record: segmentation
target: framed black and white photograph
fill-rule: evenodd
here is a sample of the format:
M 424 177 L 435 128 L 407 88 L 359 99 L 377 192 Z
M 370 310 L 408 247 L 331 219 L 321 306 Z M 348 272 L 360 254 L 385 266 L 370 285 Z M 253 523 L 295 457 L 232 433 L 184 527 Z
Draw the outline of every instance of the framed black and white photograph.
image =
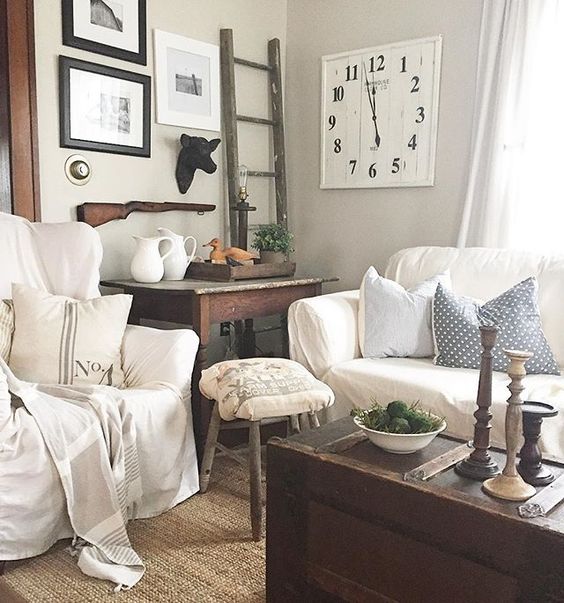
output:
M 157 123 L 213 131 L 220 131 L 219 50 L 218 46 L 162 31 L 154 30 L 156 77 Z
M 146 0 L 62 0 L 63 28 L 63 44 L 88 51 L 106 55 L 115 58 L 146 65 L 147 61 L 146 44 Z
M 59 56 L 60 109 L 60 145 L 64 147 L 147 157 L 150 157 L 150 122 L 151 106 L 150 89 L 151 81 L 149 76 L 143 75 L 67 57 Z

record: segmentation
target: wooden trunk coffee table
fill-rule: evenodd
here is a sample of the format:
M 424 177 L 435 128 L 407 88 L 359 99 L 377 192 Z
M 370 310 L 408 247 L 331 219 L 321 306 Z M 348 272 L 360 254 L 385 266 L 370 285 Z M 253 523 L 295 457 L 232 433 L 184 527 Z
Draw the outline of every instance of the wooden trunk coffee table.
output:
M 267 601 L 346 601 L 463 602 L 496 603 L 520 601 L 564 601 L 564 503 L 559 504 L 546 518 L 522 519 L 517 511 L 519 504 L 492 499 L 481 491 L 481 483 L 459 476 L 452 469 L 424 482 L 403 480 L 405 473 L 459 445 L 459 441 L 439 436 L 424 451 L 404 456 L 389 454 L 364 441 L 341 453 L 323 452 L 319 448 L 357 430 L 349 417 L 285 440 L 274 438 L 268 443 L 267 515 Z M 557 477 L 564 473 L 564 464 L 550 463 L 551 469 Z M 493 450 L 492 455 L 503 466 L 503 454 Z

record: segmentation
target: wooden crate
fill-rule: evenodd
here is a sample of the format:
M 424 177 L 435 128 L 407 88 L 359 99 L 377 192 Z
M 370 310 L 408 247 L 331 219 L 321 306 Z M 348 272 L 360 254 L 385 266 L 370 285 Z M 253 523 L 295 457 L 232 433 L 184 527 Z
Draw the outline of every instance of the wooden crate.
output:
M 186 273 L 186 278 L 198 279 L 216 281 L 231 281 L 292 276 L 295 272 L 296 264 L 292 262 L 257 264 L 251 264 L 239 266 L 232 266 L 225 264 L 215 264 L 208 261 L 204 262 L 195 262 L 190 264 Z

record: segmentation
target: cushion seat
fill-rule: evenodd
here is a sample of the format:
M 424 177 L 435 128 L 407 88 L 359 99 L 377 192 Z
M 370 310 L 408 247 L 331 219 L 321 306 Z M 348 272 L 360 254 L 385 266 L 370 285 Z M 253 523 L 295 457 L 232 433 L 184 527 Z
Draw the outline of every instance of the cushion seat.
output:
M 219 413 L 221 418 L 226 421 L 241 419 L 252 421 L 258 421 L 269 418 L 317 412 L 333 404 L 334 396 L 330 387 L 315 378 L 302 365 L 290 360 L 274 358 L 254 358 L 243 360 L 233 360 L 218 363 L 203 371 L 200 383 L 200 390 L 204 396 L 219 403 Z

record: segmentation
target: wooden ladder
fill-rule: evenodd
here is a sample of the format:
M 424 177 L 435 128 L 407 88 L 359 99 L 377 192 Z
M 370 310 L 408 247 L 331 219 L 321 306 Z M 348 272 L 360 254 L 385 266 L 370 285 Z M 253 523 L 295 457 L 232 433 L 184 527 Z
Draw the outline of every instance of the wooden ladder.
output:
M 239 213 L 236 208 L 239 201 L 238 173 L 239 159 L 237 122 L 245 122 L 273 127 L 274 172 L 248 170 L 248 177 L 263 177 L 274 178 L 276 195 L 276 222 L 287 228 L 287 190 L 286 177 L 282 79 L 281 74 L 280 41 L 276 38 L 268 40 L 268 64 L 263 64 L 235 57 L 233 47 L 233 31 L 229 29 L 220 29 L 220 51 L 222 98 L 222 117 L 224 126 L 227 167 L 229 207 L 229 220 L 231 245 L 244 246 L 244 242 L 239 239 Z M 267 119 L 237 114 L 235 87 L 235 64 L 268 72 L 271 107 L 271 119 Z

